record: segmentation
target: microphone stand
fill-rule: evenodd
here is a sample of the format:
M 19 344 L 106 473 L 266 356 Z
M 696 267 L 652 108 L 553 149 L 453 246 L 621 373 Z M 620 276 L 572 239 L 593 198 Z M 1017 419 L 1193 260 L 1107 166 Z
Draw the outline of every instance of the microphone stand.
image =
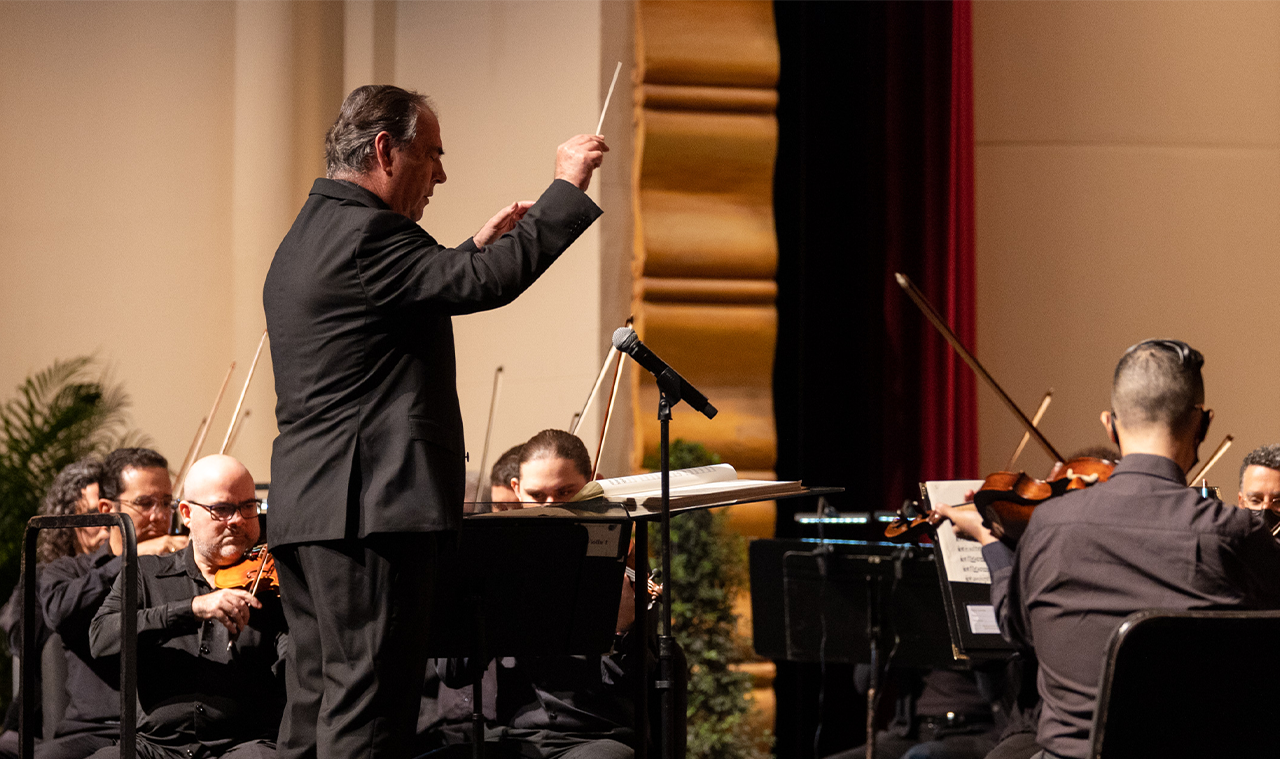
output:
M 688 402 L 710 419 L 718 412 L 701 393 L 639 342 L 632 329 L 624 326 L 613 334 L 613 347 L 626 353 L 654 375 L 659 391 L 661 513 L 661 552 L 663 613 L 660 618 L 658 641 L 658 678 L 654 685 L 660 694 L 661 725 L 660 736 L 660 756 L 666 759 L 676 756 L 674 672 L 675 643 L 672 633 L 672 600 L 670 522 L 670 457 L 669 430 L 673 407 L 680 403 L 687 390 Z M 640 552 L 648 542 L 639 538 L 641 532 L 638 527 L 636 534 L 637 569 L 641 564 Z M 643 618 L 637 594 L 637 624 Z M 638 738 L 637 749 L 644 746 L 644 738 Z M 639 350 L 643 350 L 642 357 L 636 357 Z
M 660 425 L 661 517 L 661 537 L 660 548 L 662 572 L 662 594 L 663 606 L 658 639 L 659 678 L 654 686 L 660 691 L 661 725 L 661 741 L 660 756 L 666 759 L 676 756 L 674 740 L 674 680 L 673 663 L 675 642 L 672 633 L 672 600 L 670 522 L 670 462 L 669 431 L 672 407 L 681 401 L 680 384 L 670 373 L 665 372 L 657 376 L 659 391 L 658 418 Z

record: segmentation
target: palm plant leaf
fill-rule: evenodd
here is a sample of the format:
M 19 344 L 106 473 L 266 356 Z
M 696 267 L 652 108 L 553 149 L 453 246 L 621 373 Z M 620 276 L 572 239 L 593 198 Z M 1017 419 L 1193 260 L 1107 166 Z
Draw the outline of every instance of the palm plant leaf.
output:
M 26 521 L 37 513 L 42 499 L 57 473 L 65 466 L 90 453 L 104 453 L 129 436 L 127 410 L 131 403 L 121 385 L 112 383 L 105 374 L 96 372 L 92 356 L 56 361 L 49 367 L 30 376 L 19 385 L 16 395 L 0 405 L 0 588 L 16 580 L 20 558 L 22 532 Z

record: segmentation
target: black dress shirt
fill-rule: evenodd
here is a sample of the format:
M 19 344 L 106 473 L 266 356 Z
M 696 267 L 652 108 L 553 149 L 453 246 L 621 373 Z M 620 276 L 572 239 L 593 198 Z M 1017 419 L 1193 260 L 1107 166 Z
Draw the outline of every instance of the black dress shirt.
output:
M 982 549 L 992 572 L 992 596 L 1003 634 L 1016 645 L 1033 647 L 1040 663 L 1038 685 L 1044 703 L 1038 731 L 1038 745 L 1064 757 L 1087 757 L 1101 668 L 1109 638 L 1127 616 L 1142 609 L 1280 609 L 1280 550 L 1258 512 L 1235 508 L 1187 487 L 1181 470 L 1172 460 L 1154 455 L 1126 454 L 1107 482 L 1054 499 L 1037 508 L 1015 552 L 996 542 Z
M 95 660 L 90 650 L 89 629 L 94 616 L 108 595 L 121 569 L 121 559 L 110 552 L 109 544 L 105 543 L 92 553 L 63 557 L 47 564 L 39 575 L 39 601 L 47 622 L 61 637 L 65 653 L 67 672 L 65 687 L 68 697 L 67 709 L 56 730 L 56 735 L 61 736 L 89 731 L 118 734 L 120 716 L 119 661 L 116 655 Z
M 229 632 L 219 621 L 197 619 L 190 603 L 195 596 L 213 592 L 195 563 L 192 544 L 182 551 L 168 556 L 140 556 L 137 624 L 139 737 L 153 744 L 187 752 L 189 756 L 216 756 L 238 744 L 256 739 L 275 740 L 284 707 L 284 662 L 288 641 L 278 598 L 259 593 L 264 608 L 252 610 L 248 627 L 241 631 L 234 646 L 228 651 Z M 95 656 L 117 655 L 120 649 L 120 624 L 122 581 L 119 577 L 92 623 L 89 638 Z

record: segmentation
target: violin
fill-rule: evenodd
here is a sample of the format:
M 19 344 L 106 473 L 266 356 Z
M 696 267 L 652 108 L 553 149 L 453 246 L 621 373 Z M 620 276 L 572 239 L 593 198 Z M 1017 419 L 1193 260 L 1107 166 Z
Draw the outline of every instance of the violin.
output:
M 243 589 L 256 596 L 260 586 L 279 594 L 279 582 L 275 562 L 265 543 L 260 543 L 247 549 L 238 563 L 220 569 L 215 573 L 214 584 L 219 589 Z M 231 651 L 239 635 L 231 635 L 226 650 Z M 266 586 L 260 585 L 265 578 Z
M 267 590 L 279 591 L 279 582 L 275 563 L 265 543 L 261 543 L 246 550 L 240 561 L 233 565 L 219 569 L 215 574 L 215 587 L 222 589 L 230 588 L 247 590 L 255 596 L 260 586 Z
M 974 495 L 973 503 L 982 514 L 993 535 L 1011 545 L 1015 544 L 1025 530 L 1034 509 L 1049 499 L 1108 480 L 1115 467 L 1115 461 L 1092 457 L 1076 457 L 1061 465 L 1055 465 L 1055 475 L 1047 480 L 1033 479 L 1024 473 L 996 472 L 986 478 L 983 485 Z
M 1034 509 L 1047 500 L 1109 479 L 1115 465 L 1111 460 L 1081 455 L 1055 467 L 1049 479 L 1035 479 L 1022 472 L 996 472 L 986 477 L 981 487 L 975 491 L 971 502 L 957 505 L 974 507 L 982 513 L 984 521 L 995 536 L 1011 545 L 1015 544 L 1025 530 Z M 926 527 L 936 527 L 944 517 L 931 510 L 920 511 L 918 503 L 911 501 L 899 510 L 897 519 L 885 528 L 886 538 L 897 543 L 911 540 Z

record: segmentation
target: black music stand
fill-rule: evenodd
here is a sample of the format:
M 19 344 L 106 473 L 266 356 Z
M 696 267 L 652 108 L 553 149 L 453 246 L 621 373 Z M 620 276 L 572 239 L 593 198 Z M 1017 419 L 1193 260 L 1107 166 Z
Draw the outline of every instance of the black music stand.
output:
M 443 566 L 433 603 L 432 622 L 426 645 L 429 655 L 436 658 L 470 657 L 486 664 L 493 657 L 590 655 L 607 653 L 613 643 L 630 532 L 630 522 L 618 521 L 590 526 L 566 519 L 511 516 L 502 520 L 465 519 L 456 554 Z M 483 756 L 484 736 L 482 679 L 485 666 L 478 666 L 473 681 L 473 757 Z
M 882 652 L 893 648 L 892 663 L 929 668 L 953 664 L 947 621 L 932 555 L 927 549 L 873 541 L 808 539 L 804 540 L 755 540 L 749 548 L 753 613 L 753 641 L 756 652 L 771 659 L 797 662 L 870 663 L 873 677 L 867 694 L 866 744 L 874 751 L 873 707 L 879 687 Z
M 468 516 L 463 528 L 473 524 L 507 523 L 513 520 L 527 524 L 560 521 L 577 522 L 594 531 L 591 544 L 599 544 L 600 530 L 617 525 L 634 525 L 636 588 L 634 630 L 651 630 L 648 594 L 644 591 L 649 573 L 648 523 L 679 515 L 686 512 L 762 501 L 777 500 L 842 492 L 844 488 L 805 488 L 798 482 L 783 482 L 771 487 L 704 493 L 696 498 L 679 497 L 677 505 L 672 505 L 668 494 L 666 509 L 653 510 L 653 504 L 628 498 L 612 502 L 604 498 Z M 653 660 L 649 646 L 641 646 L 643 663 L 640 668 L 647 676 L 635 678 L 636 691 L 633 697 L 636 728 L 635 759 L 647 759 L 649 750 L 650 716 L 647 673 Z M 617 602 L 620 589 L 620 578 L 615 582 L 610 575 L 603 585 L 597 577 L 598 591 Z M 674 731 L 668 727 L 660 755 L 667 759 L 681 754 L 674 751 Z M 673 688 L 677 680 L 666 680 L 660 673 L 655 687 L 667 693 L 672 707 L 675 703 Z
M 21 562 L 23 590 L 22 613 L 22 630 L 23 644 L 20 659 L 22 700 L 21 704 L 19 758 L 27 759 L 34 756 L 35 713 L 30 704 L 35 688 L 35 667 L 39 666 L 39 655 L 32 652 L 36 645 L 35 624 L 36 582 L 35 578 L 37 535 L 41 529 L 71 528 L 101 526 L 119 527 L 122 533 L 124 550 L 121 570 L 124 580 L 122 599 L 120 674 L 121 730 L 120 759 L 133 759 L 136 755 L 136 687 L 137 553 L 135 529 L 130 517 L 122 512 L 56 516 L 38 516 L 30 518 L 24 533 L 24 547 Z

